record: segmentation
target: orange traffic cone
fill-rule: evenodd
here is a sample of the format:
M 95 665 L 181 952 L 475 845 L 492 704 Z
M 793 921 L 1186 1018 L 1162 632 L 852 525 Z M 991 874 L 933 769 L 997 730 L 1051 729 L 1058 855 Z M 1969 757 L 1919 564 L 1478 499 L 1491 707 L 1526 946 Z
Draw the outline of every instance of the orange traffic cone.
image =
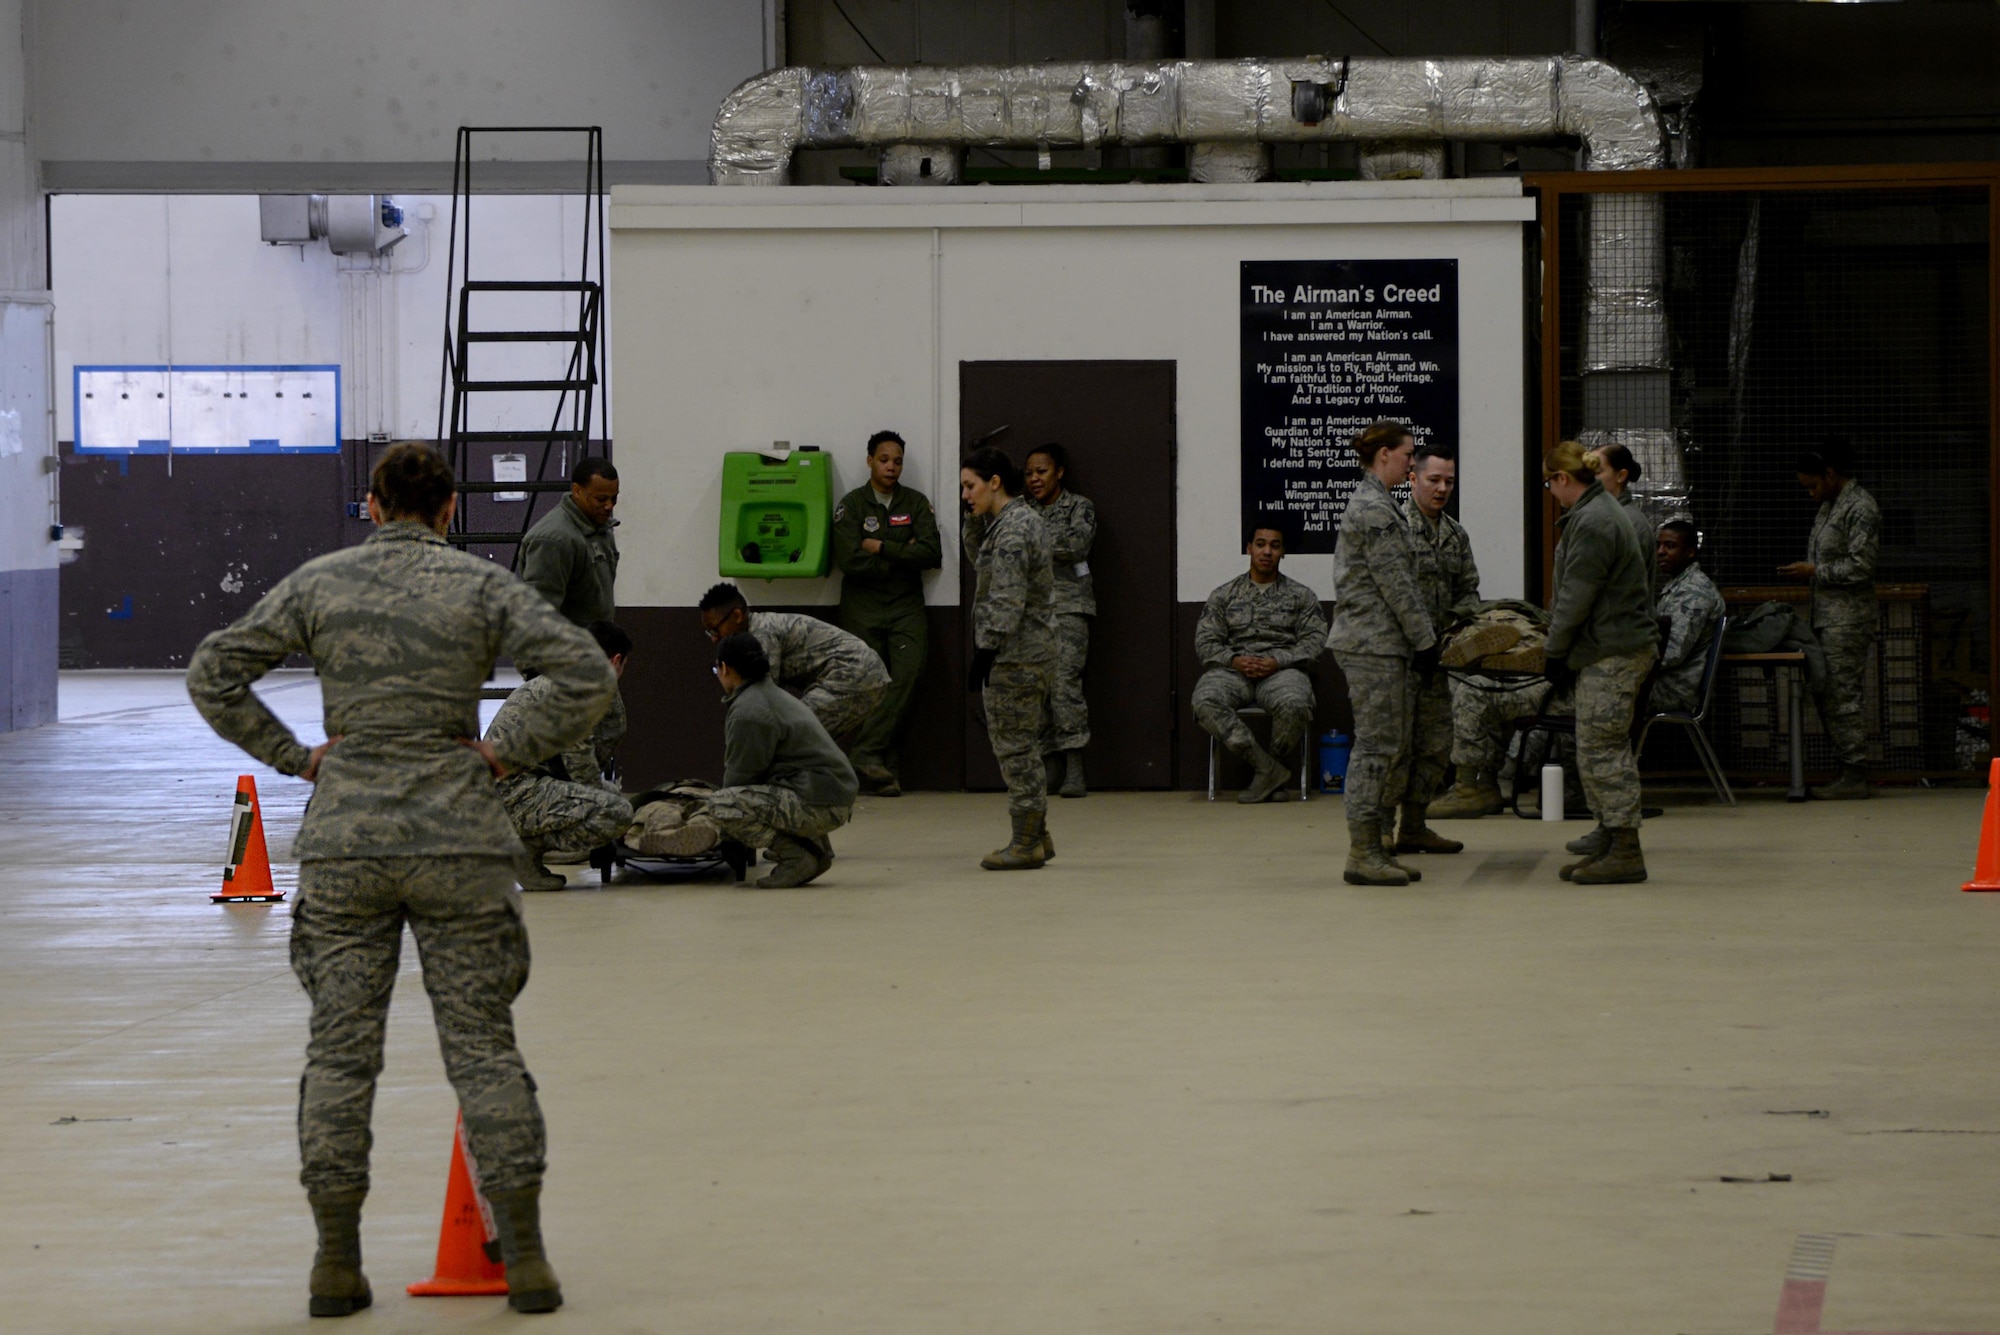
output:
M 223 871 L 221 889 L 210 897 L 213 902 L 277 902 L 283 899 L 283 893 L 275 889 L 253 776 L 239 776 L 232 817 L 229 860 Z
M 504 1267 L 499 1258 L 497 1232 L 488 1206 L 477 1191 L 475 1162 L 468 1148 L 461 1113 L 456 1126 L 434 1277 L 407 1285 L 407 1293 L 416 1296 L 458 1296 L 503 1295 L 508 1292 Z
M 1994 759 L 1989 774 L 1989 791 L 1985 805 L 1973 879 L 1961 885 L 1964 892 L 2000 892 L 2000 759 Z

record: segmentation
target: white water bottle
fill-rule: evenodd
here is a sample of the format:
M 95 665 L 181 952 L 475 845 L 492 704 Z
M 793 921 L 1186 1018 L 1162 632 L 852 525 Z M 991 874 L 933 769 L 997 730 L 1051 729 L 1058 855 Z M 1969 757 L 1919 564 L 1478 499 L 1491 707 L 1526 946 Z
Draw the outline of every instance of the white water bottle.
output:
M 1562 765 L 1552 763 L 1544 765 L 1541 771 L 1541 819 L 1546 822 L 1558 822 L 1564 820 L 1564 779 Z

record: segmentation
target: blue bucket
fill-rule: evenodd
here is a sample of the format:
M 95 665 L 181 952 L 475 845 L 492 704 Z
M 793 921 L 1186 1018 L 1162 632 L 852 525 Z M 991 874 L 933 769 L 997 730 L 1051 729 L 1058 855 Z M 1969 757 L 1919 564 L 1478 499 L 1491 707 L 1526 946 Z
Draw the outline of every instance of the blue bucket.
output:
M 1336 731 L 1330 731 L 1320 737 L 1318 746 L 1319 788 L 1322 793 L 1336 794 L 1343 792 L 1352 748 L 1352 739 L 1350 735 Z

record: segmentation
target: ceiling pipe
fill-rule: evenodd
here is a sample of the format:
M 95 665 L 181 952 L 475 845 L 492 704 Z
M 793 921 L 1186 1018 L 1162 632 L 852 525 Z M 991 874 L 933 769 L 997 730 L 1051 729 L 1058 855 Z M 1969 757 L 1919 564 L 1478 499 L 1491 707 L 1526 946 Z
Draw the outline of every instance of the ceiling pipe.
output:
M 1056 63 L 1016 66 L 868 66 L 833 69 L 784 68 L 753 77 L 724 98 L 711 134 L 710 175 L 716 185 L 779 185 L 789 182 L 792 156 L 800 148 L 888 147 L 913 144 L 1055 149 L 1186 144 L 1192 147 L 1351 140 L 1399 144 L 1453 140 L 1513 142 L 1580 139 L 1587 169 L 1612 170 L 1658 167 L 1666 160 L 1658 110 L 1646 88 L 1611 64 L 1583 56 L 1426 60 L 1385 58 Z M 1215 154 L 1241 169 L 1241 150 Z

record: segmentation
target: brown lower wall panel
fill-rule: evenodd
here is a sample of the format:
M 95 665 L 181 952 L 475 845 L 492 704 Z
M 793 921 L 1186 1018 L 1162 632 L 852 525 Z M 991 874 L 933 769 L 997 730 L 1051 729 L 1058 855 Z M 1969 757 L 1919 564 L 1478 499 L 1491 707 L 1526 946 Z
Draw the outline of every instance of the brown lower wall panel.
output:
M 618 619 L 635 638 L 635 651 L 622 686 L 631 725 L 622 755 L 627 787 L 642 788 L 680 777 L 720 777 L 723 711 L 710 669 L 713 648 L 701 631 L 698 612 L 693 607 L 621 609 Z M 904 737 L 904 786 L 913 790 L 958 790 L 964 786 L 967 700 L 963 679 L 966 659 L 957 607 L 935 605 L 929 609 L 930 655 Z M 1188 602 L 1177 606 L 1178 682 L 1175 787 L 1196 790 L 1206 786 L 1206 736 L 1189 714 L 1192 685 L 1200 674 L 1193 652 L 1194 630 L 1203 605 Z M 1314 670 L 1317 702 L 1313 735 L 1353 725 L 1343 679 L 1330 654 L 1322 656 Z M 1231 789 L 1243 786 L 1248 769 L 1224 754 L 1221 785 Z M 773 607 L 769 610 L 799 611 L 831 618 L 830 607 Z M 1111 645 L 1093 645 L 1093 655 L 1115 651 Z

